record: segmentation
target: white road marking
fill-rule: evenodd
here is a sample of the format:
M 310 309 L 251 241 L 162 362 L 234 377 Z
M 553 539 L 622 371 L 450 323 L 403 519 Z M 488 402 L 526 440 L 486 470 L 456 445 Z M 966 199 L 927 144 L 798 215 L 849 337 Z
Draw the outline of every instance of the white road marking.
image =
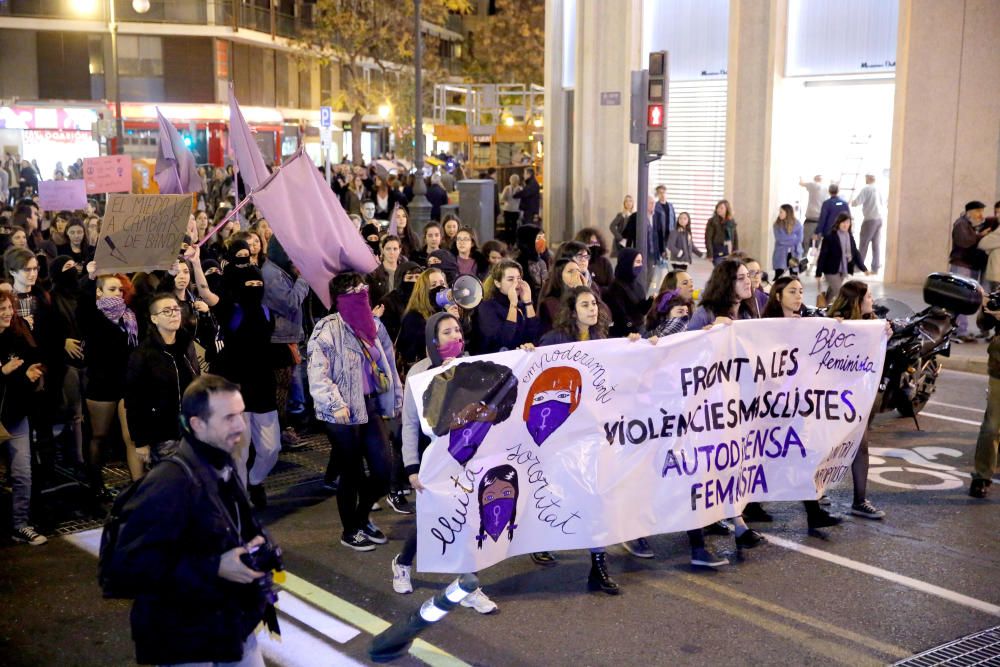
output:
M 265 656 L 275 664 L 284 667 L 308 667 L 316 664 L 351 667 L 362 664 L 335 649 L 324 641 L 290 622 L 286 622 L 281 626 L 282 634 L 280 640 L 272 640 L 265 631 L 258 635 L 259 644 Z M 359 630 L 303 601 L 287 591 L 281 590 L 279 594 L 278 612 L 282 616 L 286 616 L 339 643 L 345 643 L 360 634 Z M 95 557 L 99 555 L 102 530 L 98 528 L 63 536 L 67 541 Z
M 919 413 L 918 418 L 927 417 L 954 422 L 966 424 L 974 426 L 980 426 L 982 421 L 975 421 L 942 415 L 922 411 Z
M 984 414 L 984 409 L 980 408 L 973 408 L 971 407 L 953 404 L 936 401 L 929 401 L 928 405 L 938 406 L 955 409 L 964 410 L 980 414 Z
M 838 565 L 909 587 L 915 590 L 942 598 L 956 604 L 968 607 L 995 616 L 1000 616 L 1000 606 L 897 573 L 837 555 L 775 536 L 767 535 L 767 540 L 772 544 Z
M 962 375 L 979 378 L 983 381 L 987 381 L 988 376 L 981 373 L 977 373 L 965 371 L 961 371 L 953 369 L 947 368 L 942 368 L 941 373 Z

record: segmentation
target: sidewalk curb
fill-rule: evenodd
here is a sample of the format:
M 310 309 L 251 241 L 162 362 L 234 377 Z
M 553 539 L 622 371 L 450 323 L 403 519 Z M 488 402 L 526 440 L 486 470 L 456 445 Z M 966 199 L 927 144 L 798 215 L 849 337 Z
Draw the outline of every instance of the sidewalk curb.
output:
M 984 355 L 984 358 L 952 357 L 939 358 L 944 369 L 983 375 L 987 375 L 987 360 Z

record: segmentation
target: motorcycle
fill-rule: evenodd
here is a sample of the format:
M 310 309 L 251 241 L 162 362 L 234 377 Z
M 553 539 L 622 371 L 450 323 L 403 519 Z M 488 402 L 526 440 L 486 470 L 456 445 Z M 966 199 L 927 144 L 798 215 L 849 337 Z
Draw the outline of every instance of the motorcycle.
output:
M 930 274 L 924 284 L 923 297 L 928 307 L 917 313 L 901 302 L 893 299 L 879 299 L 874 306 L 876 314 L 892 323 L 893 333 L 887 344 L 885 362 L 879 392 L 881 398 L 879 412 L 887 412 L 895 409 L 903 416 L 913 418 L 918 427 L 917 416 L 933 395 L 942 365 L 939 358 L 950 356 L 952 340 L 957 334 L 957 315 L 972 315 L 980 308 L 982 296 L 977 281 L 950 273 Z

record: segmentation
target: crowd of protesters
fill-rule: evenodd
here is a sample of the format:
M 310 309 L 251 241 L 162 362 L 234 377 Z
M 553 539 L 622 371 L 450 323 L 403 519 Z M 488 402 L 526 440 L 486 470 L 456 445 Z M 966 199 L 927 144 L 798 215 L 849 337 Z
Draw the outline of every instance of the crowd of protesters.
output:
M 688 212 L 674 210 L 662 185 L 651 202 L 650 247 L 635 248 L 637 217 L 631 196 L 611 225 L 612 243 L 601 229 L 587 228 L 555 245 L 539 225 L 539 185 L 530 167 L 497 187 L 497 239 L 479 239 L 475 230 L 442 211 L 450 197 L 440 173 L 427 179 L 433 220 L 418 231 L 409 221 L 414 179 L 363 167 L 344 167 L 334 177 L 332 186 L 380 264 L 371 274 L 341 273 L 329 282 L 329 312 L 299 273 L 264 218 L 252 212 L 241 224 L 234 219 L 200 245 L 195 244 L 233 209 L 236 185 L 229 170 L 205 174 L 183 251 L 172 269 L 127 275 L 99 273 L 92 259 L 100 225 L 98 202 L 81 211 L 43 211 L 27 182 L 4 208 L 0 226 L 5 282 L 0 298 L 0 350 L 3 393 L 0 421 L 7 432 L 13 493 L 13 538 L 35 546 L 46 541 L 31 523 L 32 473 L 58 464 L 75 471 L 99 510 L 111 496 L 101 473 L 111 443 L 121 440 L 133 480 L 176 451 L 182 439 L 180 415 L 184 389 L 203 372 L 219 375 L 241 387 L 248 444 L 233 455 L 254 507 L 267 505 L 264 483 L 283 451 L 301 446 L 304 430 L 319 429 L 332 445 L 323 485 L 335 493 L 340 519 L 339 544 L 366 553 L 389 541 L 370 517 L 383 498 L 394 512 L 412 514 L 412 489 L 420 490 L 419 459 L 429 441 L 421 431 L 407 377 L 464 355 L 623 336 L 645 346 L 669 335 L 745 319 L 810 316 L 798 271 L 803 254 L 803 226 L 790 206 L 782 206 L 775 219 L 774 281 L 767 286 L 760 263 L 742 252 L 732 205 L 720 200 L 707 224 L 704 248 L 695 244 Z M 822 241 L 816 269 L 830 284 L 828 317 L 873 319 L 871 291 L 849 275 L 863 266 L 851 236 L 849 214 L 841 214 Z M 747 524 L 773 520 L 764 507 L 751 503 L 743 515 L 689 532 L 692 564 L 716 568 L 727 563 L 708 547 L 704 534 L 732 535 L 739 548 L 753 548 L 765 540 Z M 853 514 L 875 520 L 885 515 L 866 498 L 867 447 L 864 442 L 855 465 Z M 462 309 L 447 299 L 447 289 L 465 274 L 483 281 L 485 298 L 473 309 Z M 410 572 L 416 553 L 415 532 L 392 562 L 392 587 L 398 594 L 411 592 Z M 604 549 L 593 549 L 590 587 L 617 594 Z M 805 503 L 808 525 L 815 530 L 841 522 L 819 501 Z M 644 264 L 664 266 L 667 273 L 653 295 L 639 279 Z M 688 269 L 700 257 L 712 262 L 711 277 L 699 292 Z M 462 603 L 487 614 L 497 607 L 480 589 Z M 623 545 L 635 557 L 654 557 L 646 539 Z M 544 552 L 530 556 L 537 564 L 552 565 L 556 557 Z

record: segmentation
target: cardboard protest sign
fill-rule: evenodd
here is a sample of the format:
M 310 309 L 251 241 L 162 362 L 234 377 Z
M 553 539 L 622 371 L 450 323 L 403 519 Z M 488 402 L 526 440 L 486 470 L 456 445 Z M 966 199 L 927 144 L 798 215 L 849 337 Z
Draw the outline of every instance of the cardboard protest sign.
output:
M 597 340 L 462 358 L 407 379 L 403 423 L 418 413 L 422 430 L 432 441 L 423 454 L 419 476 L 424 487 L 417 508 L 417 565 L 423 572 L 476 572 L 509 557 L 530 552 L 601 547 L 651 535 L 695 529 L 740 514 L 748 501 L 812 500 L 849 474 L 878 391 L 886 345 L 885 322 L 841 322 L 825 318 L 744 320 L 712 329 L 669 336 L 654 346 L 647 341 Z
M 192 206 L 192 195 L 131 195 L 111 194 L 108 198 L 105 214 L 102 223 L 95 256 L 98 273 L 117 272 L 123 273 L 167 269 L 176 261 L 186 233 Z
M 39 181 L 39 204 L 44 210 L 57 211 L 67 210 L 71 211 L 83 209 L 87 202 L 84 180 L 66 180 L 58 181 Z
M 84 181 L 86 185 L 86 194 L 92 194 L 118 192 L 130 192 L 132 185 L 132 157 L 127 155 L 113 155 L 93 158 L 84 158 L 83 163 Z

